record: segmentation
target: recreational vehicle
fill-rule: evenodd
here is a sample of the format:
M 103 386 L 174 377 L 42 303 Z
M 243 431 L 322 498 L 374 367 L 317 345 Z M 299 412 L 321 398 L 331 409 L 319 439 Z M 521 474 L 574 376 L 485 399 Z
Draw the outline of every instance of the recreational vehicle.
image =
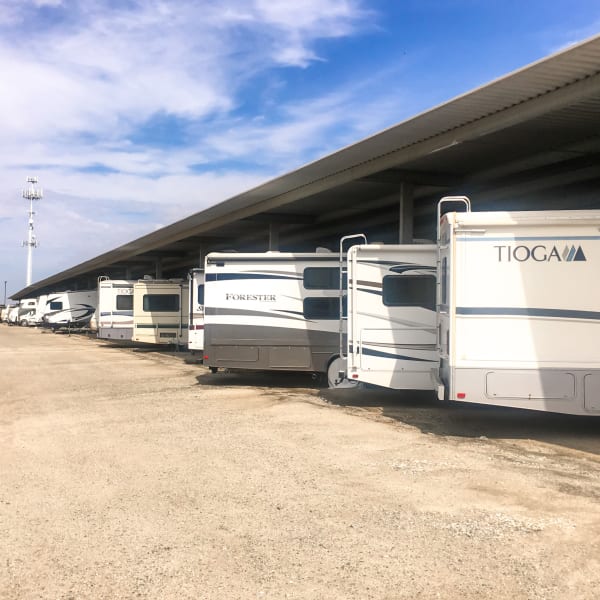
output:
M 134 283 L 133 290 L 133 341 L 150 344 L 172 344 L 178 346 L 187 346 L 189 311 L 188 282 L 180 279 L 159 280 L 143 279 Z
M 190 271 L 188 278 L 189 282 L 189 320 L 188 349 L 193 353 L 198 352 L 203 353 L 204 343 L 204 269 L 194 269 Z
M 52 293 L 40 298 L 40 306 L 38 312 L 38 318 L 41 318 L 41 325 L 54 329 L 62 327 L 84 327 L 88 325 L 91 318 L 96 309 L 97 303 L 97 290 L 81 290 L 77 291 L 69 291 Z
M 369 244 L 354 246 L 348 250 L 347 263 L 348 288 L 347 345 L 347 376 L 350 380 L 396 389 L 434 390 L 430 371 L 438 365 L 436 329 L 436 271 L 437 249 L 435 245 L 384 245 Z
M 214 373 L 220 368 L 259 370 L 281 370 L 326 373 L 332 364 L 336 375 L 340 368 L 335 361 L 339 354 L 340 340 L 340 263 L 338 254 L 326 251 L 311 253 L 212 253 L 206 256 L 205 277 L 205 321 L 204 362 Z
M 22 326 L 32 326 L 36 324 L 36 315 L 37 299 L 33 298 L 19 300 L 19 304 L 14 307 L 9 313 L 8 318 L 9 323 Z
M 96 312 L 98 324 L 98 338 L 116 340 L 131 341 L 133 337 L 133 308 L 134 281 L 124 280 L 112 280 L 104 277 L 99 279 L 98 286 L 98 308 Z
M 573 414 L 600 415 L 600 286 L 598 275 L 600 260 L 600 211 L 468 212 L 451 212 L 441 216 L 438 235 L 438 343 L 440 351 L 440 368 L 434 374 L 440 399 L 445 399 Z

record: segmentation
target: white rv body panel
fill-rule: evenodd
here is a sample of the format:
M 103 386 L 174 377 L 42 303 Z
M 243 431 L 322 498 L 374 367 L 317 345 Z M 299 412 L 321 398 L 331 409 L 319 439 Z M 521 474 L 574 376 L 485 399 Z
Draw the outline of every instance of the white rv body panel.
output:
M 97 290 L 78 290 L 53 293 L 46 295 L 38 312 L 38 316 L 41 316 L 41 321 L 44 326 L 55 328 L 66 326 L 82 327 L 88 325 L 91 318 L 97 307 Z
M 600 414 L 600 353 L 597 348 L 600 337 L 600 211 L 530 211 L 487 213 L 448 213 L 442 218 L 440 226 L 440 252 L 438 297 L 441 393 L 448 399 L 573 414 Z
M 186 346 L 188 342 L 189 300 L 188 282 L 180 279 L 168 280 L 140 280 L 135 282 L 133 288 L 133 341 L 150 344 L 172 344 L 178 346 Z
M 5 322 L 9 321 L 8 320 L 8 314 L 11 308 L 10 306 L 3 306 L 0 310 L 0 321 Z
M 97 312 L 98 324 L 98 338 L 105 339 L 129 341 L 133 339 L 133 298 L 135 281 L 125 280 L 100 279 L 98 283 L 98 308 Z
M 9 324 L 14 324 L 18 323 L 19 309 L 19 305 L 17 304 L 18 305 L 14 305 L 9 309 L 8 314 L 8 319 L 7 319 Z
M 205 279 L 205 336 L 204 363 L 213 369 L 220 367 L 238 369 L 326 372 L 330 362 L 339 352 L 339 254 L 329 252 L 299 253 L 267 252 L 263 253 L 212 253 L 206 256 Z
M 18 310 L 13 313 L 12 318 L 14 319 L 13 323 L 22 326 L 33 326 L 37 324 L 36 319 L 36 311 L 38 302 L 36 298 L 21 299 L 18 305 Z
M 189 289 L 190 295 L 189 306 L 190 320 L 188 338 L 188 348 L 193 352 L 202 352 L 204 348 L 204 288 L 205 282 L 204 269 L 193 269 L 189 275 L 189 280 L 190 284 Z
M 348 345 L 347 375 L 349 379 L 394 389 L 409 389 L 434 390 L 431 373 L 438 365 L 436 326 L 436 271 L 437 249 L 435 245 L 384 245 L 367 244 L 352 247 L 348 252 Z

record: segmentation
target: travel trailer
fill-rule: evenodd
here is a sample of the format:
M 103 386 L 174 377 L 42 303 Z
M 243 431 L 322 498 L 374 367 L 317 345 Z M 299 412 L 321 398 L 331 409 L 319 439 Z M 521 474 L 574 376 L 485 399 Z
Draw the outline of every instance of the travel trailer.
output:
M 55 329 L 62 327 L 76 327 L 78 328 L 87 326 L 96 309 L 97 303 L 97 290 L 80 290 L 76 291 L 68 291 L 52 293 L 40 298 L 39 308 L 36 318 L 40 318 L 43 326 Z
M 176 346 L 187 346 L 188 340 L 189 298 L 188 282 L 180 279 L 157 280 L 149 279 L 143 279 L 134 283 L 133 290 L 133 341 L 150 344 L 172 344 Z
M 337 377 L 339 367 L 335 360 L 339 356 L 340 338 L 340 263 L 338 254 L 325 251 L 310 253 L 290 253 L 276 252 L 254 253 L 211 253 L 207 255 L 205 269 L 205 321 L 204 362 L 214 373 L 220 368 L 238 369 L 304 371 L 325 374 L 331 367 Z
M 189 282 L 189 316 L 188 341 L 188 349 L 193 353 L 199 352 L 203 355 L 204 344 L 204 269 L 194 269 L 190 271 L 188 278 Z
M 134 281 L 126 280 L 113 280 L 103 277 L 98 280 L 98 308 L 96 312 L 97 318 L 97 338 L 124 341 L 131 341 L 133 337 L 133 318 Z
M 468 199 L 463 198 L 468 212 L 450 212 L 440 217 L 438 237 L 438 344 L 440 351 L 440 368 L 434 372 L 439 399 L 443 399 L 582 415 L 600 415 L 600 295 L 598 277 L 600 261 L 600 210 L 580 210 L 511 212 L 470 212 Z M 457 199 L 445 198 L 441 203 Z
M 436 325 L 436 272 L 437 248 L 434 244 L 390 245 L 367 244 L 350 247 L 347 257 L 348 290 L 347 343 L 347 377 L 352 380 L 394 389 L 434 390 L 431 372 L 438 364 Z

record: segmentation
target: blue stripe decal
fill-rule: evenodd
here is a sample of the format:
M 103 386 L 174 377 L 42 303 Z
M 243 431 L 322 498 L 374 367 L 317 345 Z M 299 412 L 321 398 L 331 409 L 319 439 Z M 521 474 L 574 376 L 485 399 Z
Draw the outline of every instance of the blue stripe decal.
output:
M 413 357 L 402 355 L 398 355 L 370 349 L 365 349 L 363 346 L 362 353 L 364 355 L 385 358 L 389 358 L 397 360 L 401 360 L 419 362 L 425 362 L 434 363 L 438 361 Z
M 232 280 L 302 280 L 302 276 L 293 276 L 275 275 L 257 274 L 235 273 L 207 273 L 205 281 L 210 282 Z
M 531 308 L 500 307 L 456 307 L 456 314 L 461 315 L 503 316 L 522 316 L 543 317 L 600 320 L 600 312 L 596 311 L 571 310 L 565 309 Z
M 498 241 L 538 241 L 542 240 L 549 241 L 559 241 L 582 240 L 600 240 L 600 236 L 522 236 L 486 237 L 460 237 L 462 232 L 458 231 L 456 237 L 457 241 L 462 242 Z

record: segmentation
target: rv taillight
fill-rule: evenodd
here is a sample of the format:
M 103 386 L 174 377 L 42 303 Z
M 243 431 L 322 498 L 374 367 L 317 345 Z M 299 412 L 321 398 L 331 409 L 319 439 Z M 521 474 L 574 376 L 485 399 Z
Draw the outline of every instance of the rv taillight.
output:
M 352 378 L 358 378 L 358 374 L 354 374 L 353 373 Z
M 466 398 L 466 394 L 461 392 L 458 392 L 460 393 L 456 393 L 458 394 L 456 395 L 458 399 L 462 399 Z
M 202 358 L 205 360 L 208 360 L 209 356 L 208 358 L 208 355 L 206 355 Z

